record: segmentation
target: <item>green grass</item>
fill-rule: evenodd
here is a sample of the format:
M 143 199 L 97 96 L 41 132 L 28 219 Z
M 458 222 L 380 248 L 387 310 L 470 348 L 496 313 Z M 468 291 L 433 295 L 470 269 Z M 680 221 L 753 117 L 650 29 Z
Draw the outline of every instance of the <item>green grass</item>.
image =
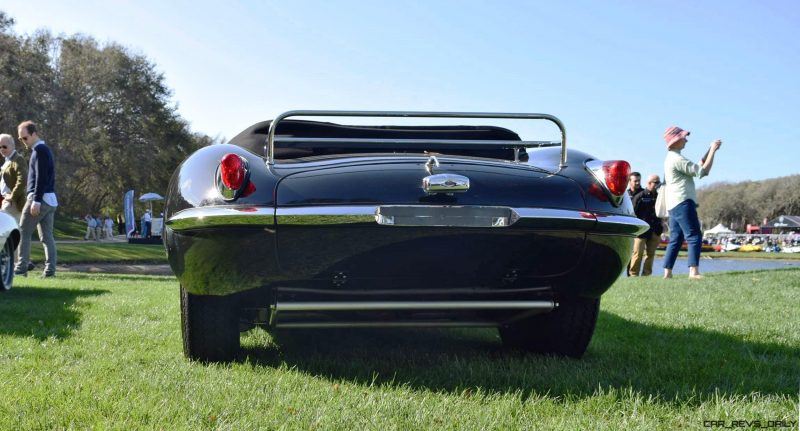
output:
M 57 211 L 54 221 L 54 237 L 58 240 L 72 239 L 73 240 L 82 239 L 86 233 L 87 223 L 83 220 L 76 220 L 70 217 L 60 215 Z M 38 237 L 35 233 L 33 237 L 38 238 Z
M 166 256 L 163 245 L 151 245 L 120 243 L 105 243 L 87 242 L 85 243 L 61 243 L 57 244 L 58 263 L 69 263 L 100 262 L 117 263 L 121 262 L 132 263 L 167 263 Z M 43 246 L 36 241 L 31 248 L 31 259 L 35 262 L 44 262 Z
M 713 259 L 757 259 L 780 260 L 800 260 L 800 254 L 796 253 L 752 252 L 739 252 L 734 251 L 730 252 L 701 252 L 701 258 L 709 257 Z M 664 256 L 665 252 L 664 250 L 656 250 L 656 256 Z M 679 256 L 684 257 L 688 256 L 687 251 L 679 251 Z
M 170 277 L 104 276 L 59 273 L 56 279 L 17 278 L 15 288 L 0 295 L 0 429 L 409 429 L 601 429 L 704 429 L 703 420 L 797 420 L 800 353 L 800 269 L 708 275 L 701 283 L 681 278 L 666 281 L 657 278 L 621 279 L 604 297 L 596 333 L 584 359 L 574 360 L 516 354 L 502 350 L 495 330 L 312 330 L 276 333 L 254 330 L 242 336 L 243 358 L 236 363 L 207 365 L 185 361 L 181 351 L 177 281 Z

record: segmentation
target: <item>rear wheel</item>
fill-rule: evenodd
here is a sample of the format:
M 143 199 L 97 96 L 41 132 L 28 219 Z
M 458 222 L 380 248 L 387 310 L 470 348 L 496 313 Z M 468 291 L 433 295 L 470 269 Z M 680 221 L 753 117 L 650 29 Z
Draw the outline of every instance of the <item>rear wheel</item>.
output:
M 5 243 L 0 251 L 0 291 L 10 290 L 12 288 L 14 273 L 14 246 L 12 238 L 10 237 L 6 239 Z
M 190 294 L 181 286 L 180 292 L 181 308 L 181 319 L 184 353 L 188 359 L 206 362 L 223 362 L 233 360 L 238 352 L 240 346 L 238 316 L 238 304 L 236 295 L 222 296 L 198 295 Z
M 581 358 L 585 352 L 593 334 L 599 311 L 599 298 L 588 299 L 580 298 L 561 302 L 557 308 L 551 312 L 532 316 L 500 327 L 499 332 L 504 345 L 508 347 L 538 353 Z

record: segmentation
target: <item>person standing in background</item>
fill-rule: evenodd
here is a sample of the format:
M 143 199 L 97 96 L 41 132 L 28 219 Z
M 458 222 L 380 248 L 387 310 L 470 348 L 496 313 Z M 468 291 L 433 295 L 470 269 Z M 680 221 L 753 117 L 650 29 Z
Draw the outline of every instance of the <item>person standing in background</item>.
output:
M 21 239 L 20 244 L 20 253 L 15 266 L 14 274 L 23 276 L 27 275 L 33 229 L 38 227 L 39 236 L 44 246 L 45 262 L 43 277 L 55 277 L 57 258 L 57 251 L 53 233 L 54 216 L 58 204 L 55 192 L 55 166 L 53 154 L 50 149 L 38 135 L 36 123 L 29 121 L 24 121 L 18 127 L 18 136 L 20 140 L 31 152 L 29 164 L 26 192 L 27 198 L 22 211 L 20 226 Z
M 100 216 L 96 215 L 93 214 L 92 216 L 95 222 L 95 235 L 97 240 L 99 241 L 103 239 L 104 228 L 102 219 Z
M 628 187 L 627 191 L 630 198 L 633 199 L 634 196 L 642 190 L 641 183 L 641 174 L 638 172 L 632 172 L 629 176 Z
M 641 185 L 641 174 L 635 171 L 629 174 L 627 191 L 629 198 L 632 200 L 634 196 L 642 190 Z M 630 261 L 626 269 L 626 276 L 631 277 L 630 267 L 631 269 Z
M 661 219 L 656 216 L 655 205 L 658 194 L 657 189 L 661 183 L 658 175 L 653 174 L 648 177 L 648 181 L 645 188 L 633 197 L 633 206 L 636 216 L 650 225 L 650 229 L 646 232 L 635 239 L 632 258 L 629 267 L 629 273 L 631 277 L 640 276 L 640 268 L 642 276 L 648 276 L 652 274 L 653 265 L 656 249 L 660 241 L 660 236 L 663 232 L 663 223 Z M 643 255 L 645 256 L 643 269 L 641 268 Z
M 687 242 L 688 252 L 689 279 L 696 280 L 704 278 L 699 271 L 699 261 L 701 249 L 701 232 L 699 220 L 697 213 L 697 197 L 694 182 L 694 177 L 701 178 L 709 174 L 713 164 L 715 153 L 720 147 L 722 142 L 718 139 L 711 143 L 708 154 L 696 165 L 681 154 L 687 143 L 690 132 L 677 127 L 673 126 L 666 129 L 664 136 L 668 152 L 664 162 L 665 178 L 667 185 L 665 194 L 666 206 L 669 213 L 669 222 L 670 238 L 664 260 L 664 279 L 672 278 L 672 270 L 681 246 L 685 238 Z
M 26 198 L 27 170 L 27 162 L 21 154 L 16 150 L 14 138 L 6 133 L 0 136 L 0 153 L 4 158 L 0 175 L 0 193 L 2 193 L 3 200 L 0 209 L 13 217 L 19 225 L 21 219 L 22 210 L 25 204 Z
M 84 219 L 87 223 L 87 229 L 86 234 L 84 238 L 84 240 L 89 240 L 89 238 L 96 239 L 95 234 L 95 221 L 91 214 L 87 214 L 84 218 Z
M 104 222 L 105 231 L 105 235 L 107 239 L 111 239 L 114 237 L 113 230 L 113 222 L 110 216 L 106 215 Z
M 143 215 L 143 229 L 142 238 L 152 238 L 152 217 L 151 213 L 148 208 Z
M 118 229 L 118 234 L 121 235 L 125 235 L 125 222 L 124 217 L 119 212 L 116 217 L 116 221 Z

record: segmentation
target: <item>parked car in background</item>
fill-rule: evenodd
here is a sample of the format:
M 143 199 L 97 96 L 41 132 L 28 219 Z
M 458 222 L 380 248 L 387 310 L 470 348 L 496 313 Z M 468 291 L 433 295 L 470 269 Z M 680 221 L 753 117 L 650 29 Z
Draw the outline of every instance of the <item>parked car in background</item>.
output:
M 582 357 L 593 334 L 602 294 L 613 284 L 629 261 L 633 239 L 649 227 L 635 216 L 625 190 L 630 167 L 622 160 L 603 161 L 583 152 L 567 148 L 564 124 L 549 114 L 527 114 L 329 111 L 291 111 L 247 128 L 228 143 L 201 148 L 177 168 L 166 195 L 164 242 L 170 264 L 180 283 L 183 346 L 186 357 L 206 361 L 233 360 L 239 349 L 239 331 L 252 328 L 367 327 L 497 327 L 504 346 L 535 352 Z M 494 125 L 397 126 L 393 125 L 357 125 L 296 119 L 312 117 L 450 118 L 491 123 L 501 119 L 549 121 L 560 129 L 560 142 L 522 140 L 515 131 Z
M 10 290 L 12 288 L 14 276 L 14 269 L 15 253 L 20 241 L 20 232 L 16 220 L 4 212 L 0 212 L 0 244 L 2 244 L 2 249 L 0 249 L 0 291 Z

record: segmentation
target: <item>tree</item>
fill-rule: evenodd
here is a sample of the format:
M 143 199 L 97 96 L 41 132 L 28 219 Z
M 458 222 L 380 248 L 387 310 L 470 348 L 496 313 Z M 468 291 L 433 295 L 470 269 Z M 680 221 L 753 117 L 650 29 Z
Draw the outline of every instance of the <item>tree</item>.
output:
M 101 208 L 120 208 L 122 195 L 129 189 L 144 191 L 164 191 L 172 173 L 179 163 L 198 148 L 216 142 L 210 137 L 189 131 L 188 124 L 179 115 L 163 76 L 144 55 L 134 54 L 116 42 L 102 45 L 89 36 L 79 35 L 55 37 L 43 31 L 21 36 L 13 32 L 13 19 L 0 11 L 0 108 L 2 130 L 16 131 L 16 125 L 24 119 L 34 120 L 56 156 L 57 183 L 56 190 L 62 212 L 77 214 L 96 211 Z
M 788 176 L 760 181 L 746 181 L 734 184 L 724 183 L 715 183 L 697 190 L 700 203 L 698 211 L 704 226 L 713 226 L 720 222 L 730 226 L 734 229 L 742 230 L 749 224 L 761 224 L 764 218 L 770 219 L 783 215 L 800 215 L 800 175 Z

